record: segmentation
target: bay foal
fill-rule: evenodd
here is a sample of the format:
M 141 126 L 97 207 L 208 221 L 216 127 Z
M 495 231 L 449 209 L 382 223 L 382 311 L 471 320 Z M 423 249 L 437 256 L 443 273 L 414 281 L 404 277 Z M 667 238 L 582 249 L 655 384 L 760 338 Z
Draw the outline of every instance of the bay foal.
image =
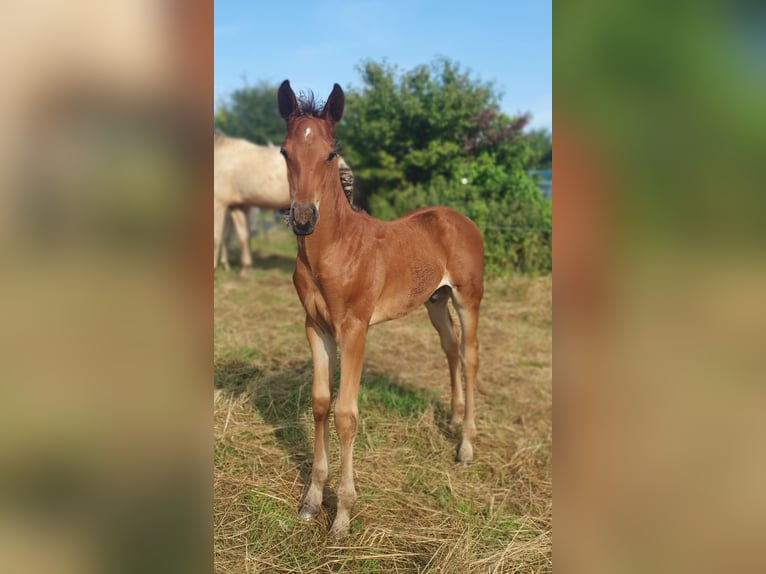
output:
M 478 366 L 477 326 L 483 290 L 483 240 L 476 224 L 456 211 L 441 207 L 422 208 L 389 223 L 351 209 L 339 182 L 338 156 L 335 148 L 334 127 L 343 115 L 344 93 L 336 83 L 324 107 L 319 111 L 311 100 L 299 103 L 287 79 L 278 90 L 279 112 L 286 122 L 287 134 L 280 150 L 286 161 L 291 201 L 289 224 L 297 237 L 298 251 L 293 281 L 306 313 L 305 327 L 313 358 L 312 408 L 315 422 L 315 442 L 311 482 L 298 512 L 307 521 L 316 516 L 322 503 L 323 489 L 329 474 L 329 413 L 337 350 L 340 346 L 341 374 L 339 393 L 335 407 L 335 423 L 341 445 L 341 472 L 337 495 L 339 507 L 329 534 L 342 537 L 349 533 L 350 515 L 356 496 L 353 475 L 353 444 L 358 422 L 357 400 L 368 328 L 374 324 L 403 316 L 424 304 L 447 357 L 451 381 L 453 422 L 459 422 L 459 411 L 464 411 L 461 440 L 456 460 L 469 463 L 473 457 L 472 441 L 476 432 L 474 417 L 474 388 Z M 460 343 L 446 303 L 451 298 L 462 327 Z M 461 363 L 465 379 L 465 398 L 459 374 Z

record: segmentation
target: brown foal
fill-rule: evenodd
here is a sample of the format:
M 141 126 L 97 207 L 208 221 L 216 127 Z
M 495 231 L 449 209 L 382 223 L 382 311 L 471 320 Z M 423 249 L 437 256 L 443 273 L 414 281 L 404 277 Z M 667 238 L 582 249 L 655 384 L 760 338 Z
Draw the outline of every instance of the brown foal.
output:
M 473 457 L 472 440 L 476 433 L 474 417 L 474 389 L 478 366 L 477 326 L 483 290 L 484 247 L 480 231 L 471 220 L 450 208 L 432 207 L 415 210 L 392 222 L 383 222 L 350 207 L 339 181 L 338 155 L 335 149 L 334 126 L 343 117 L 344 91 L 336 84 L 321 111 L 310 101 L 299 102 L 287 80 L 278 89 L 279 114 L 286 120 L 287 134 L 280 150 L 286 161 L 291 201 L 289 224 L 297 237 L 298 251 L 293 281 L 306 313 L 305 327 L 313 358 L 312 408 L 315 422 L 315 442 L 311 483 L 300 507 L 300 516 L 308 521 L 317 515 L 322 503 L 323 490 L 329 474 L 329 413 L 337 350 L 340 346 L 341 380 L 335 407 L 335 424 L 341 444 L 341 472 L 337 495 L 339 507 L 329 534 L 342 537 L 349 533 L 351 511 L 356 497 L 353 475 L 353 445 L 359 416 L 357 402 L 367 331 L 371 325 L 404 316 L 424 304 L 447 357 L 451 382 L 453 423 L 459 423 L 459 413 L 463 411 L 462 437 L 456 460 L 469 463 Z M 451 298 L 462 328 L 460 339 L 446 304 Z M 461 364 L 465 380 L 465 398 L 459 373 Z

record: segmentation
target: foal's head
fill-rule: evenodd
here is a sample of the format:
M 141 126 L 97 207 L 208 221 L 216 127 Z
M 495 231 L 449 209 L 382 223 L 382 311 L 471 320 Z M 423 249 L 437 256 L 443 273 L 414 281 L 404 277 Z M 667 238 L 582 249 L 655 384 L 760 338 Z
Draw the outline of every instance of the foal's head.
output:
M 319 208 L 323 192 L 330 185 L 340 187 L 338 160 L 334 137 L 334 126 L 341 119 L 344 105 L 344 94 L 340 86 L 336 83 L 322 110 L 317 110 L 312 99 L 299 103 L 288 81 L 284 80 L 278 91 L 278 100 L 280 115 L 286 120 L 287 134 L 280 151 L 286 160 L 291 200 L 289 225 L 297 235 L 307 235 L 313 232 L 319 218 Z

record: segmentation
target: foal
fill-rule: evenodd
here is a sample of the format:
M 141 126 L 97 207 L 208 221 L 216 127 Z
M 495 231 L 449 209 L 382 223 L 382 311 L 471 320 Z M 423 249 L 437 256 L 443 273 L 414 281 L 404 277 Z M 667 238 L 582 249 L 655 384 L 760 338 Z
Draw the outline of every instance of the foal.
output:
M 279 112 L 286 122 L 287 134 L 280 150 L 286 161 L 291 201 L 289 224 L 297 237 L 298 251 L 293 281 L 306 313 L 305 327 L 313 358 L 312 410 L 315 422 L 315 442 L 311 483 L 300 507 L 300 516 L 308 521 L 318 514 L 329 473 L 329 414 L 337 348 L 341 356 L 341 381 L 335 408 L 335 423 L 341 446 L 341 474 L 339 483 L 337 513 L 329 534 L 342 537 L 349 533 L 350 514 L 356 497 L 352 466 L 353 444 L 358 422 L 357 400 L 367 332 L 371 325 L 404 316 L 424 303 L 447 357 L 451 379 L 453 423 L 459 421 L 459 411 L 464 410 L 462 437 L 456 460 L 469 463 L 473 457 L 472 441 L 476 432 L 474 417 L 474 388 L 478 365 L 477 325 L 483 289 L 484 244 L 476 224 L 456 211 L 441 207 L 421 208 L 391 222 L 380 221 L 350 207 L 339 182 L 338 161 L 334 138 L 334 126 L 342 117 L 345 96 L 337 83 L 320 112 L 311 101 L 299 103 L 287 79 L 278 89 Z M 451 297 L 462 327 L 460 343 L 446 303 Z M 461 363 L 465 378 L 465 401 L 459 373 Z

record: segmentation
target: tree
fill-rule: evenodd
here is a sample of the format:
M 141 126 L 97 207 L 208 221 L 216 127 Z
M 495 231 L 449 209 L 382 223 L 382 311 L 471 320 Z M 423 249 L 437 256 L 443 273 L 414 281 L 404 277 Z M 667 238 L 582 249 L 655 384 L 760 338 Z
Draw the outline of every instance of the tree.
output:
M 278 113 L 277 100 L 277 94 L 278 86 L 263 81 L 253 86 L 248 85 L 233 91 L 225 101 L 218 106 L 214 118 L 215 128 L 232 137 L 242 137 L 254 143 L 264 145 L 270 142 L 276 144 L 284 138 L 284 122 Z
M 511 119 L 500 112 L 492 84 L 473 80 L 454 63 L 440 57 L 429 66 L 420 66 L 403 73 L 385 63 L 366 61 L 358 68 L 364 85 L 360 92 L 352 91 L 347 95 L 346 119 L 337 129 L 339 139 L 349 148 L 348 159 L 359 169 L 357 176 L 360 186 L 368 188 L 368 193 L 378 193 L 410 183 L 424 183 L 439 175 L 450 177 L 465 159 L 483 150 L 513 139 L 524 128 L 527 117 Z

